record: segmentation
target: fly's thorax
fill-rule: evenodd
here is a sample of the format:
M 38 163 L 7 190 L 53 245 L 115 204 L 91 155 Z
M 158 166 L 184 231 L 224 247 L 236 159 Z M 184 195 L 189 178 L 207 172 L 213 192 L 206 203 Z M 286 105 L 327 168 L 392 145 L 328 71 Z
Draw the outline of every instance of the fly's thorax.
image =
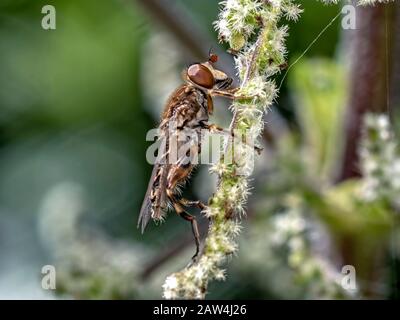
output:
M 207 94 L 200 90 L 196 90 L 197 102 L 199 107 L 195 115 L 188 124 L 189 127 L 196 128 L 201 126 L 201 124 L 206 122 L 209 120 L 208 103 L 209 99 Z
M 210 98 L 207 93 L 206 93 L 200 89 L 190 86 L 185 90 L 185 94 L 180 97 L 182 99 L 174 100 L 174 104 L 169 105 L 168 110 L 160 125 L 161 130 L 168 130 L 171 132 L 175 130 L 181 130 L 185 128 L 195 128 L 200 126 L 209 120 L 209 114 L 208 110 Z

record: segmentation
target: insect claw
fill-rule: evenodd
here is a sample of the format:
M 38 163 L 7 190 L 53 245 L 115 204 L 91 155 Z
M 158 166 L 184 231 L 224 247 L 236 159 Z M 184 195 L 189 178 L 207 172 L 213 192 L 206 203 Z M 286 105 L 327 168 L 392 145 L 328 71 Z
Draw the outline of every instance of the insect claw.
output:
M 191 261 L 188 266 L 189 267 L 196 263 L 197 263 L 197 262 L 199 258 L 199 249 L 197 249 L 195 254 L 192 256 Z
M 191 267 L 198 262 L 199 258 L 199 248 L 196 248 L 196 252 L 195 253 L 192 257 L 190 261 L 187 265 L 186 267 L 189 268 Z

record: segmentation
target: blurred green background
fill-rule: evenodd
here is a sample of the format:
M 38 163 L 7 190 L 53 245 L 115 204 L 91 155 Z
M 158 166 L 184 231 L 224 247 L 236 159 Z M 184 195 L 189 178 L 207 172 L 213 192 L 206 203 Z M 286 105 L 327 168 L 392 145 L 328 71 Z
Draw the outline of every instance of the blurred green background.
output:
M 82 1 L 1 0 L 0 8 L 0 299 L 22 298 L 27 299 L 86 298 L 105 299 L 160 298 L 163 279 L 186 264 L 194 249 L 189 226 L 171 213 L 161 226 L 151 225 L 144 235 L 138 233 L 136 222 L 151 170 L 145 159 L 147 131 L 158 124 L 160 111 L 167 96 L 180 82 L 180 72 L 189 63 L 200 59 L 161 22 L 160 13 L 130 0 Z M 258 169 L 238 256 L 231 259 L 226 282 L 211 283 L 209 298 L 326 298 L 349 297 L 330 284 L 343 265 L 349 264 L 341 246 L 350 236 L 355 249 L 371 246 L 366 241 L 381 225 L 383 237 L 377 235 L 376 248 L 353 260 L 356 269 L 370 268 L 371 260 L 379 260 L 373 276 L 362 270 L 360 282 L 373 282 L 373 286 L 360 287 L 348 296 L 385 298 L 397 296 L 398 259 L 390 244 L 398 244 L 395 223 L 385 218 L 372 226 L 362 238 L 344 230 L 336 214 L 342 210 L 335 207 L 344 203 L 336 192 L 351 198 L 352 191 L 343 191 L 344 186 L 327 188 L 333 185 L 333 173 L 341 155 L 343 112 L 350 92 L 346 72 L 348 65 L 343 49 L 343 36 L 338 19 L 299 63 L 291 69 L 278 100 L 266 118 L 268 131 L 264 138 L 264 153 L 257 164 Z M 160 1 L 177 11 L 189 30 L 193 28 L 200 35 L 198 44 L 206 54 L 211 45 L 220 53 L 226 48 L 216 45 L 217 36 L 211 25 L 218 15 L 218 2 L 214 0 Z M 340 6 L 325 6 L 318 2 L 301 0 L 305 12 L 298 23 L 290 23 L 290 35 L 288 39 L 289 63 L 299 56 L 320 31 L 340 10 Z M 290 221 L 304 220 L 309 227 L 297 229 L 296 237 L 305 241 L 297 264 L 290 261 L 290 248 L 277 247 L 271 238 L 280 212 L 287 212 Z M 202 167 L 187 189 L 189 195 L 206 201 L 213 191 L 215 179 Z M 57 269 L 57 291 L 43 290 L 41 268 L 49 263 Z M 56 7 L 56 30 L 43 30 L 41 8 L 48 3 Z M 227 126 L 230 117 L 226 102 L 217 99 L 217 112 L 212 121 Z M 233 58 L 225 52 L 221 57 L 233 76 Z M 319 188 L 335 195 L 318 194 Z M 311 213 L 300 217 L 298 211 Z

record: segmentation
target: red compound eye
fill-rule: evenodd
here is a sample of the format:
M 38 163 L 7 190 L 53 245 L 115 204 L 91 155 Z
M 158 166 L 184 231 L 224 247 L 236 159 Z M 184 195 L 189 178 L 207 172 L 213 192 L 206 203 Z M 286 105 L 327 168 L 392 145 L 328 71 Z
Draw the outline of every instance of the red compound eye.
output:
M 210 70 L 206 67 L 200 64 L 195 64 L 191 66 L 188 69 L 187 73 L 190 80 L 194 83 L 200 86 L 205 88 L 210 89 L 213 87 L 215 82 L 214 77 Z

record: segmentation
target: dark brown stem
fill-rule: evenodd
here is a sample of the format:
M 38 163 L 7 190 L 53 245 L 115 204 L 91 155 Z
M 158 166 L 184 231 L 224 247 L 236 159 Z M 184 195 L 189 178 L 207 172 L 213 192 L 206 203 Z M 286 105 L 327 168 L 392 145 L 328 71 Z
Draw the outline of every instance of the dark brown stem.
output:
M 352 62 L 350 73 L 350 93 L 345 121 L 344 135 L 345 141 L 343 158 L 340 171 L 338 177 L 338 182 L 360 176 L 358 147 L 361 134 L 361 128 L 363 116 L 368 112 L 383 112 L 388 111 L 388 86 L 390 59 L 392 27 L 392 14 L 395 4 L 387 5 L 382 4 L 380 5 L 365 7 L 357 7 L 357 29 L 352 31 L 348 30 L 344 30 L 345 33 L 349 33 L 349 42 Z
M 400 29 L 400 18 L 399 2 L 365 7 L 357 7 L 357 29 L 353 31 L 343 30 L 346 43 L 346 48 L 350 48 L 351 60 L 350 77 L 349 81 L 350 89 L 347 111 L 345 117 L 344 140 L 344 153 L 337 182 L 341 182 L 361 175 L 359 162 L 359 149 L 363 118 L 366 113 L 371 112 L 379 113 L 391 111 L 396 95 L 399 102 L 396 84 L 396 76 L 398 85 L 398 75 L 394 72 L 395 64 L 399 68 L 395 52 L 400 50 L 399 39 L 399 32 L 395 33 L 395 25 Z M 362 241 L 351 235 L 341 237 L 339 247 L 344 264 L 349 264 L 357 266 L 357 275 L 365 282 L 362 288 L 362 294 L 367 297 L 378 297 L 371 286 L 373 282 L 377 281 L 375 257 L 382 252 L 382 248 L 374 248 L 368 247 L 368 250 L 360 246 L 366 242 Z M 395 17 L 395 6 L 397 11 L 397 21 Z M 369 238 L 370 243 L 374 242 Z
M 400 1 L 396 1 L 393 3 L 392 18 L 393 22 L 391 26 L 391 30 L 393 30 L 391 40 L 391 69 L 390 82 L 391 82 L 389 98 L 390 106 L 390 111 L 392 118 L 396 112 L 398 117 L 400 110 L 400 92 L 399 88 L 400 80 L 400 20 Z

